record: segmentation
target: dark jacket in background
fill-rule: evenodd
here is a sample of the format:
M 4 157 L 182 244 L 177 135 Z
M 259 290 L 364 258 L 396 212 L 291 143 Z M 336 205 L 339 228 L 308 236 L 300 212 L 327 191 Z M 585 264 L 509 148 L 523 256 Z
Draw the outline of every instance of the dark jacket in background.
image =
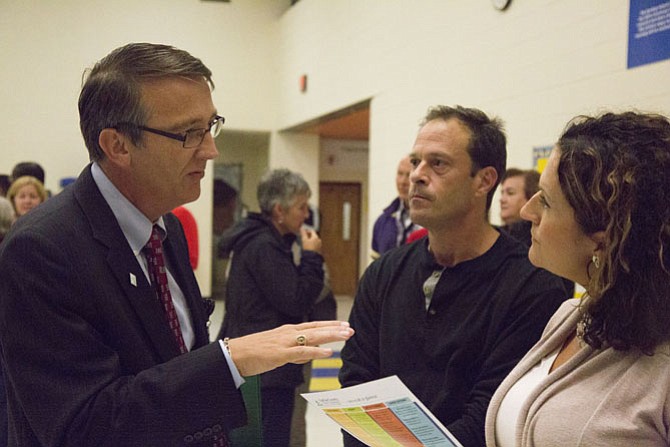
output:
M 403 228 L 398 219 L 398 214 L 400 206 L 400 198 L 397 197 L 389 206 L 384 209 L 382 214 L 376 219 L 373 229 L 372 241 L 373 259 L 384 253 L 400 245 L 404 244 L 406 239 L 409 234 L 421 228 L 420 226 L 412 224 L 407 228 Z M 402 233 L 402 237 L 398 241 L 398 235 Z
M 306 320 L 324 286 L 323 257 L 314 251 L 302 251 L 301 265 L 295 266 L 292 247 L 296 235 L 281 236 L 269 219 L 258 213 L 250 213 L 224 234 L 220 246 L 224 254 L 233 251 L 226 291 L 226 310 L 219 338 L 237 337 L 275 328 L 285 324 L 296 324 Z M 303 382 L 302 365 L 289 364 L 261 375 L 261 386 L 294 388 Z

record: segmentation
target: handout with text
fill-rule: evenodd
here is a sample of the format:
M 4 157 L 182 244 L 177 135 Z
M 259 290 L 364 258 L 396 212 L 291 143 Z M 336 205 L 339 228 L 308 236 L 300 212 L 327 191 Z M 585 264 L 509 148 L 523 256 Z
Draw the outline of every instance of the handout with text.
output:
M 414 395 L 396 375 L 359 385 L 337 390 L 301 394 L 309 403 L 324 413 L 348 432 L 362 442 L 373 447 L 463 447 L 456 439 Z

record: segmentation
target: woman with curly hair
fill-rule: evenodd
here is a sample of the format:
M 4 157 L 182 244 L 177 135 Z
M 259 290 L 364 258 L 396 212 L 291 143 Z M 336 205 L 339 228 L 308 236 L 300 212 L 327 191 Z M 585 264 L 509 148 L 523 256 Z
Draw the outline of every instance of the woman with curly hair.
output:
M 609 113 L 596 117 L 579 117 L 570 122 L 554 148 L 540 180 L 540 189 L 522 209 L 521 216 L 532 223 L 532 245 L 528 254 L 532 263 L 583 285 L 587 292 L 581 300 L 568 300 L 552 317 L 542 337 L 501 384 L 490 403 L 486 423 L 487 446 L 669 446 L 670 440 L 670 121 L 664 116 L 627 112 L 618 114 Z

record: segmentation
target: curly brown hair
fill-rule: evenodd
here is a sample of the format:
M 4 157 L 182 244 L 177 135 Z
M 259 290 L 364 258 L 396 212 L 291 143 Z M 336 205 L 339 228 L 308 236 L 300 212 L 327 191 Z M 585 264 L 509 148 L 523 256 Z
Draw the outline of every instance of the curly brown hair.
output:
M 606 344 L 618 350 L 637 348 L 650 355 L 657 345 L 670 339 L 670 120 L 660 115 L 627 112 L 622 113 L 608 113 L 595 117 L 580 116 L 570 121 L 558 142 L 560 154 L 558 177 L 562 191 L 575 211 L 575 219 L 586 234 L 604 231 L 603 254 L 599 268 L 594 269 L 587 287 L 588 297 L 583 301 L 582 310 L 584 314 L 584 341 L 597 349 Z

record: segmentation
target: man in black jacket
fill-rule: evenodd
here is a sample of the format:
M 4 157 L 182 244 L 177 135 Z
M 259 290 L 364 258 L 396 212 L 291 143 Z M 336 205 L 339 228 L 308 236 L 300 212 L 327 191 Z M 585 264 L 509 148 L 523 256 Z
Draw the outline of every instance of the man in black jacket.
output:
M 500 382 L 538 338 L 547 321 L 565 297 L 560 281 L 548 272 L 533 267 L 527 259 L 527 248 L 496 230 L 488 221 L 488 213 L 494 191 L 505 168 L 506 142 L 500 121 L 489 119 L 481 110 L 441 106 L 430 110 L 417 136 L 410 158 L 413 168 L 410 178 L 410 214 L 412 221 L 428 229 L 428 237 L 401 247 L 383 256 L 368 268 L 359 286 L 349 322 L 357 328 L 357 336 L 347 342 L 342 352 L 343 365 L 338 378 L 345 387 L 396 374 L 410 389 L 466 447 L 484 446 L 484 419 L 489 400 Z M 345 446 L 363 445 L 345 433 Z

